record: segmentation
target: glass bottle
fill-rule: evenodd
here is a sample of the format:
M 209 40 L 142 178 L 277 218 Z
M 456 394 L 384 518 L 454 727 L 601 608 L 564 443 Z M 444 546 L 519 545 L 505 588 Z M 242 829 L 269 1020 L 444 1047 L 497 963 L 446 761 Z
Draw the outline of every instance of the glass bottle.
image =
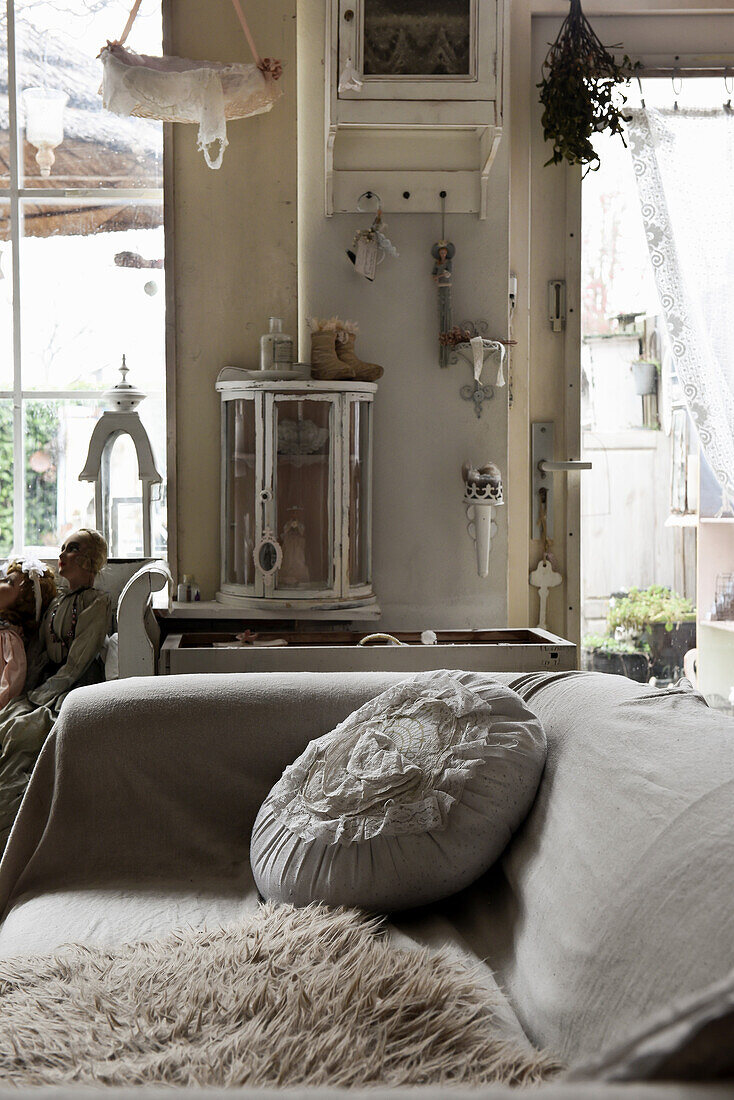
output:
M 260 337 L 260 369 L 264 371 L 277 370 L 292 370 L 294 359 L 294 347 L 292 337 L 282 332 L 282 319 L 277 317 L 269 317 L 269 332 Z

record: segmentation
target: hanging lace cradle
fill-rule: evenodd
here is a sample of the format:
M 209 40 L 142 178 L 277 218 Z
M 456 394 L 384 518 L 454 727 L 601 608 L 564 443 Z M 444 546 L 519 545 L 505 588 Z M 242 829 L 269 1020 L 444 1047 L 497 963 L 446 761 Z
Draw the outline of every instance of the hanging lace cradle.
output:
M 169 56 L 157 57 L 135 53 L 124 46 L 142 1 L 135 0 L 122 36 L 102 49 L 103 79 L 101 91 L 105 108 L 119 115 L 130 115 L 169 122 L 197 123 L 199 127 L 197 144 L 210 168 L 219 169 L 227 143 L 226 121 L 267 112 L 283 93 L 278 81 L 282 71 L 280 61 L 260 57 L 238 0 L 232 1 L 254 59 L 253 63 L 227 63 L 192 60 Z

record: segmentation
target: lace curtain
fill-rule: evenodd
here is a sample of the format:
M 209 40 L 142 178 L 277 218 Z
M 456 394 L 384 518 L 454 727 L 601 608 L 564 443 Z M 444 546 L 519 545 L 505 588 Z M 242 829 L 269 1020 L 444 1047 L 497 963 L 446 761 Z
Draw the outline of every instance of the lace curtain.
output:
M 684 396 L 706 457 L 722 490 L 722 512 L 734 511 L 734 113 L 724 110 L 654 110 L 634 109 L 628 130 L 643 220 L 658 291 Z

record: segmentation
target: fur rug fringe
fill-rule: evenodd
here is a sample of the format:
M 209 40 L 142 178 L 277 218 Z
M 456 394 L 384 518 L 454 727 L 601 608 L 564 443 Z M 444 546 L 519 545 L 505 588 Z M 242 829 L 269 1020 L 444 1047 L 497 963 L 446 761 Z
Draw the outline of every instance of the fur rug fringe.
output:
M 0 1083 L 20 1086 L 78 1084 L 208 1086 L 339 1086 L 482 1085 L 487 1083 L 532 1084 L 548 1078 L 562 1067 L 542 1053 L 531 1056 L 498 1036 L 492 1000 L 470 972 L 433 953 L 396 948 L 380 932 L 380 922 L 350 910 L 333 910 L 317 904 L 304 909 L 266 904 L 245 921 L 212 931 L 178 930 L 154 941 L 126 945 L 113 952 L 70 944 L 54 955 L 17 958 L 0 963 Z

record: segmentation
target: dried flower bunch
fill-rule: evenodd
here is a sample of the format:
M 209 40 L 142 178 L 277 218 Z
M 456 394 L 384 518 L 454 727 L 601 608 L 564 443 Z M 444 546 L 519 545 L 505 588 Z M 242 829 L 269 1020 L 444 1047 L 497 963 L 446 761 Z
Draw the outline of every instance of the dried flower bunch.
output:
M 450 346 L 454 347 L 460 344 L 468 343 L 477 333 L 467 329 L 463 329 L 455 325 L 449 331 L 441 332 L 438 338 L 440 344 L 444 346 Z M 511 340 L 500 340 L 494 339 L 493 343 L 498 344 L 502 344 L 506 347 L 510 347 L 515 345 L 517 341 Z
M 467 330 L 455 325 L 447 332 L 441 332 L 439 335 L 439 343 L 444 346 L 455 346 L 459 344 L 469 342 L 473 334 Z
M 570 11 L 563 23 L 557 38 L 550 48 L 543 64 L 543 81 L 536 86 L 541 89 L 540 101 L 544 108 L 541 120 L 545 139 L 553 142 L 553 154 L 546 164 L 566 162 L 588 166 L 586 171 L 598 169 L 600 162 L 591 142 L 594 133 L 605 131 L 619 134 L 624 144 L 623 124 L 631 117 L 622 113 L 626 97 L 617 89 L 620 83 L 628 84 L 633 73 L 640 66 L 625 55 L 620 66 L 616 63 L 611 53 L 604 47 L 583 13 L 580 0 L 570 0 Z

